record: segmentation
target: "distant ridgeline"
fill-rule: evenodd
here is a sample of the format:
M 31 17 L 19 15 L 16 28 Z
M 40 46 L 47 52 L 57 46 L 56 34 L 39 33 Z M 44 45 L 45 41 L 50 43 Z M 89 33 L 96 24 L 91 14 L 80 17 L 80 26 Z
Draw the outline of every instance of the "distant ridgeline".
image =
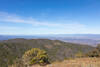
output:
M 86 45 L 82 45 L 70 43 L 68 43 L 57 40 L 41 39 L 11 39 L 9 40 L 1 41 L 0 44 L 0 66 L 2 67 L 6 67 L 11 64 L 13 64 L 13 63 L 17 58 L 21 58 L 24 53 L 29 50 L 33 48 L 37 48 L 45 50 L 47 52 L 50 59 L 50 62 L 59 61 L 61 61 L 68 58 L 73 58 L 75 57 L 77 53 L 81 52 L 81 53 L 85 54 L 93 50 L 94 48 L 94 47 Z
M 56 40 L 60 40 L 66 42 L 74 43 L 79 44 L 87 44 L 93 46 L 98 46 L 96 45 L 100 43 L 100 35 L 98 34 L 56 34 L 54 35 L 29 35 L 31 36 L 27 35 L 22 35 L 24 36 L 20 35 L 0 35 L 0 41 L 5 40 L 19 38 L 32 39 L 47 39 Z

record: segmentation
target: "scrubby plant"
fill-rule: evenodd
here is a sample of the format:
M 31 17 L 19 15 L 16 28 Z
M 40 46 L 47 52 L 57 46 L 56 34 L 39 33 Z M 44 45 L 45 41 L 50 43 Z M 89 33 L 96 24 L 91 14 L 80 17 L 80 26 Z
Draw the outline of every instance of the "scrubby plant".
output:
M 100 44 L 98 44 L 96 48 L 100 53 Z
M 24 64 L 29 66 L 35 64 L 37 64 L 44 65 L 49 63 L 48 59 L 48 55 L 47 55 L 46 51 L 42 50 L 38 48 L 33 48 L 30 50 L 26 51 L 24 55 L 23 54 L 22 59 L 24 63 Z
M 84 54 L 80 51 L 77 53 L 76 53 L 75 57 L 80 58 L 84 57 Z
M 94 49 L 94 50 L 86 54 L 87 57 L 100 57 L 100 53 L 98 49 Z

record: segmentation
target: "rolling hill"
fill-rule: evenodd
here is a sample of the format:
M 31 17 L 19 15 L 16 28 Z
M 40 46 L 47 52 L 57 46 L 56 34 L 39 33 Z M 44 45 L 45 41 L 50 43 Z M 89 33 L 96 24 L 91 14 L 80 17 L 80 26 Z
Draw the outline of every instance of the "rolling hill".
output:
M 74 57 L 75 57 L 76 54 L 80 51 L 83 53 L 87 53 L 92 50 L 94 49 L 94 47 L 86 45 L 82 45 L 78 44 L 68 43 L 57 40 L 41 39 L 25 39 L 21 38 L 19 39 L 13 39 L 2 41 L 0 43 L 0 63 L 1 67 L 6 67 L 11 64 L 12 64 L 15 59 L 17 58 L 21 58 L 25 51 L 26 51 L 32 48 L 39 48 L 47 51 L 48 54 L 51 62 L 57 61 L 61 61 L 65 59 L 65 58 Z
M 32 39 L 47 39 L 56 40 L 60 40 L 66 42 L 74 43 L 79 44 L 87 44 L 93 46 L 98 46 L 96 45 L 100 44 L 100 35 L 98 34 L 54 34 L 56 35 L 52 34 L 54 35 L 50 34 L 52 35 L 29 35 L 31 36 L 27 35 L 0 35 L 0 41 L 5 40 L 19 38 Z

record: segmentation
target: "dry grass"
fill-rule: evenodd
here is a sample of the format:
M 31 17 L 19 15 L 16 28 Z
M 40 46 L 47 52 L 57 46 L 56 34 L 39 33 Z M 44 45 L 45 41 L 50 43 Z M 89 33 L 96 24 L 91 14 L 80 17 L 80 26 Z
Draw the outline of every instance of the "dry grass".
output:
M 66 60 L 62 62 L 58 62 L 45 66 L 36 66 L 38 65 L 34 66 L 31 67 L 100 67 L 100 58 L 78 58 L 76 59 L 70 60 Z

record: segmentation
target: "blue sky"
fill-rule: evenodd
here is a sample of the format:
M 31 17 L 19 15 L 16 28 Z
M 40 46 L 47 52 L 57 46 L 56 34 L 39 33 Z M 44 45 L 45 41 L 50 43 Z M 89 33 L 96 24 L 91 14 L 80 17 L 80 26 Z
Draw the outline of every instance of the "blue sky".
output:
M 100 0 L 0 0 L 0 34 L 7 35 L 26 35 L 43 34 L 100 34 L 100 4 Z

